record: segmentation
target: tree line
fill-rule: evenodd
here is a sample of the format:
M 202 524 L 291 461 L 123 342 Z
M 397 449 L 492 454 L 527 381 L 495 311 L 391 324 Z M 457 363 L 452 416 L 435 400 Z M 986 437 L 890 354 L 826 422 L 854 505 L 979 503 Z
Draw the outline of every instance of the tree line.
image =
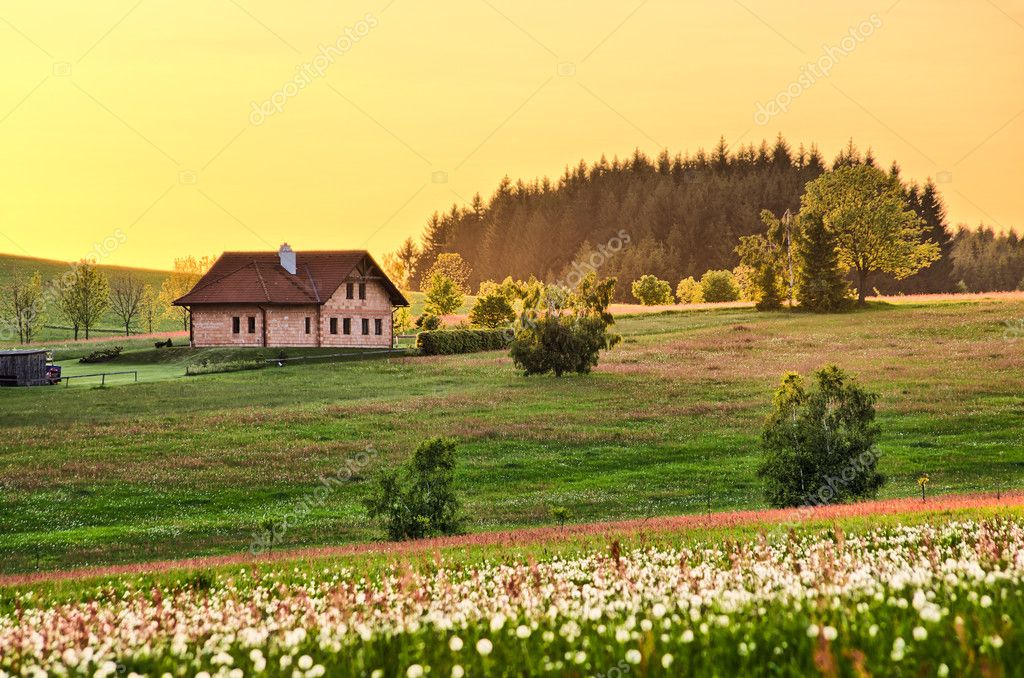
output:
M 428 283 L 426 273 L 441 254 L 458 253 L 473 269 L 467 283 L 472 289 L 487 280 L 540 278 L 549 282 L 567 277 L 602 250 L 603 243 L 625 231 L 631 243 L 613 256 L 603 257 L 599 275 L 632 282 L 646 275 L 676 281 L 714 270 L 732 270 L 740 263 L 736 246 L 742 237 L 767 234 L 769 227 L 761 217 L 764 209 L 778 217 L 799 212 L 806 185 L 828 171 L 854 166 L 877 167 L 871 151 L 862 154 L 852 141 L 828 164 L 816 145 L 793 147 L 780 135 L 773 144 L 745 145 L 732 152 L 722 138 L 713 151 L 671 155 L 666 150 L 653 159 L 637 150 L 632 156 L 567 167 L 559 179 L 502 180 L 489 201 L 476 194 L 465 208 L 454 204 L 447 212 L 432 214 L 418 243 L 409 238 L 397 251 L 385 256 L 389 271 L 399 270 L 407 288 L 423 289 Z M 902 180 L 897 163 L 884 171 L 898 186 L 906 207 L 922 221 L 924 240 L 936 243 L 940 258 L 908 277 L 884 273 L 872 276 L 870 291 L 891 294 L 1017 289 L 1024 274 L 1019 269 L 1019 239 L 1015 236 L 992 236 L 962 228 L 957 234 L 950 228 L 939 189 L 930 179 L 922 185 Z M 630 286 L 619 285 L 616 301 L 629 301 Z M 861 282 L 855 269 L 849 280 L 856 286 Z
M 85 259 L 70 265 L 66 271 L 53 279 L 45 280 L 39 271 L 15 273 L 0 289 L 0 340 L 15 340 L 26 345 L 32 342 L 46 322 L 65 322 L 71 331 L 74 339 L 89 338 L 104 319 L 114 317 L 126 336 L 143 331 L 151 333 L 158 327 L 161 318 L 172 318 L 182 322 L 182 329 L 188 329 L 187 310 L 172 306 L 173 301 L 188 292 L 213 263 L 212 257 L 175 259 L 174 268 L 157 290 L 133 272 L 120 272 L 109 275 L 94 263 Z

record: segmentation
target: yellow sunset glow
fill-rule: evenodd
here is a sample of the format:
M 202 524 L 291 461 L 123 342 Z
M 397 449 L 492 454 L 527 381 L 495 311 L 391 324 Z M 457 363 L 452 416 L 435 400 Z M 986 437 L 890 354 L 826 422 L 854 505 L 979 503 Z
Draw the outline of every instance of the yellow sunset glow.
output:
M 817 3 L 745 0 L 594 0 L 574 2 L 487 0 L 375 0 L 367 2 L 236 0 L 143 0 L 29 3 L 0 1 L 0 57 L 4 65 L 0 90 L 0 251 L 67 260 L 81 258 L 119 228 L 125 236 L 104 263 L 167 268 L 175 256 L 218 253 L 227 249 L 271 249 L 286 240 L 297 249 L 366 247 L 378 255 L 420 231 L 429 213 L 492 191 L 500 179 L 560 174 L 565 165 L 606 155 L 712 148 L 722 134 L 731 147 L 783 134 L 792 144 L 816 142 L 829 161 L 850 136 L 885 166 L 897 159 L 907 179 L 937 178 L 953 223 L 1024 227 L 1024 3 L 1019 0 L 833 0 Z

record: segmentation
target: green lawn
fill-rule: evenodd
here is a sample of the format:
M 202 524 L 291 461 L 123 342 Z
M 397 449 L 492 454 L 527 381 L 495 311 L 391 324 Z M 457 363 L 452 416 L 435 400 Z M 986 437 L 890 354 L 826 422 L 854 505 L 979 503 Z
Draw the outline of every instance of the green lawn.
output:
M 503 353 L 298 365 L 253 372 L 167 379 L 195 354 L 185 349 L 141 350 L 105 367 L 148 359 L 153 379 L 109 388 L 5 389 L 0 396 L 0 548 L 3 572 L 240 551 L 249 547 L 257 524 L 266 517 L 290 520 L 284 547 L 369 540 L 381 535 L 365 518 L 359 502 L 373 469 L 404 460 L 418 441 L 429 435 L 452 435 L 460 441 L 459 479 L 471 531 L 551 523 L 550 508 L 565 505 L 576 521 L 650 516 L 763 505 L 755 472 L 758 434 L 775 383 L 786 370 L 808 371 L 834 360 L 881 394 L 882 470 L 891 478 L 882 496 L 911 496 L 918 473 L 928 471 L 934 493 L 1019 488 L 1024 477 L 1024 340 L 1004 337 L 1005 321 L 1024 318 L 1023 302 L 877 306 L 847 315 L 761 314 L 745 309 L 680 312 L 622 318 L 617 326 L 625 341 L 605 356 L 595 374 L 583 377 L 521 377 Z M 343 476 L 321 502 L 309 501 L 324 476 Z

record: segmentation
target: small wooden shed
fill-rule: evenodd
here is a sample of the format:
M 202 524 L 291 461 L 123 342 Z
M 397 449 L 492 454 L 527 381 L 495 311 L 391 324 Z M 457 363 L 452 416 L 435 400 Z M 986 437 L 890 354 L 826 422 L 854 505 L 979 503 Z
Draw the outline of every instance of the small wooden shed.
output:
M 47 383 L 47 350 L 5 350 L 0 352 L 0 387 L 19 386 L 39 386 Z

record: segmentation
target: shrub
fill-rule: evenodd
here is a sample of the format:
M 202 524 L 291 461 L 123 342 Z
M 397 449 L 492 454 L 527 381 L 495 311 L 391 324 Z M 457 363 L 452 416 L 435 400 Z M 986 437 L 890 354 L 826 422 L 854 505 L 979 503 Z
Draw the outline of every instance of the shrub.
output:
M 171 338 L 169 338 L 165 341 L 157 341 L 154 345 L 156 349 L 168 347 L 173 347 L 173 342 Z
M 735 277 L 731 271 L 725 270 L 712 270 L 705 273 L 702 277 L 700 282 L 702 294 L 704 301 L 709 303 L 737 301 L 740 296 L 740 289 Z
M 108 349 L 103 349 L 95 351 L 86 356 L 80 358 L 79 362 L 84 364 L 101 363 L 110 361 L 115 359 L 123 352 L 123 347 L 119 346 L 115 346 Z
M 593 271 L 583 278 L 573 291 L 555 286 L 533 287 L 524 299 L 524 311 L 516 328 L 511 350 L 512 361 L 527 375 L 554 372 L 558 377 L 567 372 L 588 373 L 597 363 L 600 349 L 610 349 L 622 339 L 608 330 L 614 319 L 608 311 L 616 282 L 615 277 L 599 281 Z
M 676 289 L 676 296 L 679 302 L 683 304 L 698 303 L 703 303 L 704 299 L 702 289 L 700 283 L 691 276 L 684 279 L 680 280 Z
M 504 327 L 510 325 L 515 318 L 515 311 L 511 301 L 506 295 L 498 291 L 492 291 L 478 298 L 476 303 L 469 313 L 469 320 L 476 325 L 491 328 Z
M 415 323 L 416 327 L 429 331 L 437 330 L 441 325 L 441 320 L 438 316 L 427 313 L 425 313 L 418 317 Z
M 672 290 L 670 285 L 667 281 L 661 280 L 652 275 L 644 275 L 640 278 L 632 283 L 631 290 L 634 297 L 643 305 L 660 305 L 671 304 L 673 301 Z
M 409 462 L 398 471 L 385 471 L 380 474 L 370 495 L 363 502 L 371 519 L 383 518 L 388 538 L 392 540 L 414 539 L 440 535 L 458 534 L 461 530 L 460 502 L 454 490 L 455 442 L 449 439 L 433 438 L 420 443 Z
M 507 349 L 511 340 L 511 331 L 503 329 L 448 329 L 422 332 L 417 336 L 417 347 L 423 355 L 445 355 Z
M 599 350 L 611 348 L 620 340 L 619 336 L 608 332 L 605 324 L 599 317 L 569 315 L 561 316 L 552 314 L 538 318 L 531 323 L 523 325 L 516 330 L 511 352 L 514 364 L 528 375 L 554 372 L 556 376 L 571 372 L 587 374 L 598 362 Z
M 800 374 L 787 373 L 775 394 L 773 411 L 763 430 L 762 439 L 764 455 L 758 473 L 763 480 L 766 499 L 772 507 L 812 506 L 843 502 L 854 499 L 874 497 L 886 479 L 876 469 L 878 457 L 875 447 L 880 432 L 875 420 L 875 404 L 878 396 L 854 384 L 846 374 L 836 366 L 828 366 L 815 373 L 816 388 L 808 393 Z

